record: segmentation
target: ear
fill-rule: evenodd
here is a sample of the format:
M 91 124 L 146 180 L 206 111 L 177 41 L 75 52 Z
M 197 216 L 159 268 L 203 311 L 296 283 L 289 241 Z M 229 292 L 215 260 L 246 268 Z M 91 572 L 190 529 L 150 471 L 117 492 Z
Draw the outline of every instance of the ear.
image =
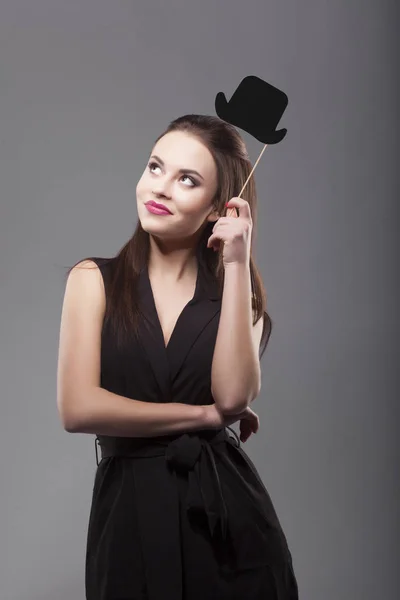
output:
M 221 216 L 217 210 L 218 209 L 214 209 L 207 217 L 207 222 L 216 222 L 220 217 Z

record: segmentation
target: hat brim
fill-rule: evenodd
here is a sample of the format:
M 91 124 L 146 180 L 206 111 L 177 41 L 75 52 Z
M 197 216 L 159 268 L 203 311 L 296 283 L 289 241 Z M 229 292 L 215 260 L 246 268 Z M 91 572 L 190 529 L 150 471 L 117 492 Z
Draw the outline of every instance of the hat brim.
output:
M 286 127 L 282 129 L 276 131 L 259 134 L 253 134 L 256 139 L 261 142 L 265 144 L 271 145 L 279 143 L 286 135 L 287 131 Z

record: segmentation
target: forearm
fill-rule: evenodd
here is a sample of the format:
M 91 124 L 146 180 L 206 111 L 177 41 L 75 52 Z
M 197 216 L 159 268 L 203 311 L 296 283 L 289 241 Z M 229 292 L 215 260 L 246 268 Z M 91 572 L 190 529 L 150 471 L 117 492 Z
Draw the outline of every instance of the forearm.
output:
M 128 437 L 151 437 L 210 428 L 207 406 L 188 405 L 180 403 L 155 403 L 136 400 L 115 394 L 103 388 L 95 388 L 89 393 L 73 420 L 73 424 L 65 430 L 74 433 L 84 433 L 109 436 Z
M 251 296 L 251 283 L 250 268 L 243 265 L 236 265 L 232 264 L 225 268 L 225 274 L 220 319 L 212 365 L 212 392 L 216 405 L 223 411 L 235 414 L 245 409 L 258 393 L 260 381 L 260 366 L 258 354 L 255 352 L 252 334 L 253 326 Z

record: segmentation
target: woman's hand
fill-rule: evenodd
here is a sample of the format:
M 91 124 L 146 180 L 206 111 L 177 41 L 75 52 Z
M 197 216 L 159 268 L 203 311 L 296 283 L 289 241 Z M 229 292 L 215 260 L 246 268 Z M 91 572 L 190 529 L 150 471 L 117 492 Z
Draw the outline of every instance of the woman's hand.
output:
M 206 406 L 209 426 L 212 428 L 227 427 L 240 420 L 240 439 L 243 443 L 246 442 L 252 433 L 257 433 L 260 421 L 258 416 L 249 406 L 243 411 L 235 415 L 224 415 L 215 404 Z
M 248 265 L 250 258 L 252 225 L 252 218 L 249 203 L 245 200 L 238 197 L 234 197 L 228 202 L 226 206 L 233 209 L 230 216 L 220 217 L 216 222 L 212 230 L 212 235 L 208 238 L 207 248 L 213 248 L 216 252 L 219 248 L 221 243 L 223 243 L 223 262 L 224 266 L 234 263 L 244 264 Z M 235 217 L 235 207 L 239 210 L 239 215 Z
M 243 443 L 246 442 L 252 433 L 257 433 L 259 426 L 259 418 L 257 414 L 253 410 L 248 407 L 244 412 L 245 414 L 241 417 L 240 422 L 240 439 Z

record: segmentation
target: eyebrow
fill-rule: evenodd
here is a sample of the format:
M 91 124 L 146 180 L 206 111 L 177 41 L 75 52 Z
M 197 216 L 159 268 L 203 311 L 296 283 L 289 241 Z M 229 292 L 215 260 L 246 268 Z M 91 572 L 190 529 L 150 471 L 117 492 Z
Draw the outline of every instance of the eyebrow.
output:
M 180 169 L 179 172 L 182 173 L 192 173 L 198 175 L 203 181 L 204 179 L 204 178 L 198 171 L 191 169 Z M 159 157 L 157 155 L 153 155 L 149 158 L 153 158 L 156 160 L 164 167 L 165 165 L 164 161 Z

